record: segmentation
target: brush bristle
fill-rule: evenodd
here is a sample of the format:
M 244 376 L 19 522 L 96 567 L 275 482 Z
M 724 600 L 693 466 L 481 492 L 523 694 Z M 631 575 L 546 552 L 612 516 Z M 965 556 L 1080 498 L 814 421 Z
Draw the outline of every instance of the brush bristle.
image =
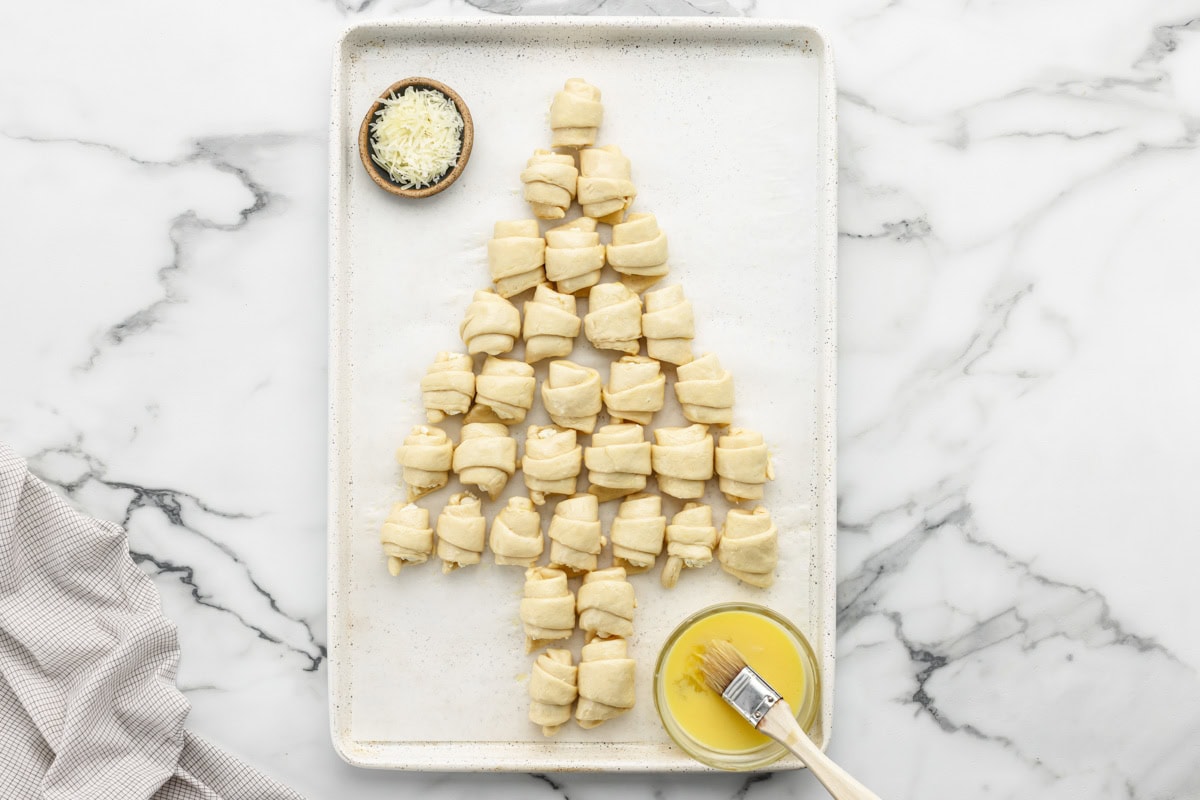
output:
M 714 640 L 709 642 L 702 656 L 701 671 L 706 685 L 718 694 L 722 694 L 739 672 L 747 666 L 746 661 L 734 645 L 723 640 Z

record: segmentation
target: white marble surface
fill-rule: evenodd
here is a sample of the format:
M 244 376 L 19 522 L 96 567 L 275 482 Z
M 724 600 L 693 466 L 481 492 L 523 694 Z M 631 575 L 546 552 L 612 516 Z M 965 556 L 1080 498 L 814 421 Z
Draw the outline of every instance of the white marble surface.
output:
M 825 27 L 836 46 L 841 94 L 840 633 L 833 754 L 886 798 L 1200 798 L 1200 646 L 1194 573 L 1200 552 L 1194 500 L 1200 477 L 1200 335 L 1195 223 L 1200 213 L 1200 6 L 1193 2 L 973 2 L 721 0 L 333 0 L 184 3 L 58 1 L 0 6 L 0 435 L 90 513 L 123 522 L 181 635 L 180 681 L 193 705 L 190 726 L 314 798 L 457 797 L 482 792 L 508 797 L 823 797 L 811 776 L 439 776 L 354 771 L 337 760 L 328 742 L 324 674 L 325 220 L 329 60 L 333 41 L 347 22 L 399 15 L 517 13 L 800 15 Z

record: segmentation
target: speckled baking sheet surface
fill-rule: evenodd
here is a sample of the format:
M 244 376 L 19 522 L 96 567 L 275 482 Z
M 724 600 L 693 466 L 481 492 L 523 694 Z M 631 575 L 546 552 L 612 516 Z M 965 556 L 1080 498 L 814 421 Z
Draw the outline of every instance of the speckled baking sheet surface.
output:
M 330 485 L 329 562 L 330 707 L 334 745 L 348 762 L 369 767 L 439 770 L 705 770 L 673 746 L 656 717 L 651 676 L 660 646 L 677 623 L 701 607 L 730 599 L 765 603 L 792 619 L 811 638 L 825 675 L 818 739 L 830 732 L 834 659 L 836 147 L 832 62 L 827 43 L 813 28 L 789 22 L 722 20 L 497 19 L 386 23 L 354 27 L 338 43 L 334 60 L 331 147 Z M 662 589 L 657 571 L 631 577 L 639 601 L 630 651 L 637 662 L 637 707 L 591 732 L 571 724 L 549 741 L 527 719 L 527 681 L 534 657 L 525 653 L 518 611 L 524 571 L 491 562 L 443 575 L 436 559 L 391 578 L 379 547 L 378 529 L 392 503 L 403 497 L 393 453 L 411 426 L 424 422 L 418 382 L 438 350 L 462 350 L 457 328 L 474 290 L 490 286 L 485 254 L 494 221 L 530 217 L 518 176 L 533 149 L 549 144 L 548 107 L 566 77 L 583 77 L 602 89 L 606 115 L 597 144 L 618 144 L 631 160 L 638 194 L 633 210 L 654 212 L 670 243 L 670 276 L 660 285 L 681 282 L 696 311 L 696 353 L 714 351 L 736 379 L 735 423 L 765 433 L 778 475 L 764 498 L 781 532 L 776 584 L 767 591 L 742 585 L 716 565 L 684 572 L 675 591 Z M 473 155 L 459 182 L 441 194 L 415 202 L 389 196 L 372 184 L 359 163 L 355 138 L 363 115 L 379 90 L 413 74 L 435 78 L 458 90 L 470 108 L 477 128 Z M 614 354 L 596 355 L 581 335 L 571 359 L 602 367 Z M 484 503 L 488 523 L 509 496 L 525 490 L 519 473 L 499 500 Z M 457 482 L 422 501 L 434 519 Z M 714 482 L 708 496 L 719 525 L 727 507 Z M 658 414 L 653 426 L 682 423 L 676 409 Z M 617 503 L 609 502 L 601 512 L 606 533 Z M 547 420 L 538 400 L 526 424 Z M 683 504 L 665 497 L 667 518 Z M 578 659 L 581 635 L 568 645 Z M 554 500 L 542 510 L 547 524 Z

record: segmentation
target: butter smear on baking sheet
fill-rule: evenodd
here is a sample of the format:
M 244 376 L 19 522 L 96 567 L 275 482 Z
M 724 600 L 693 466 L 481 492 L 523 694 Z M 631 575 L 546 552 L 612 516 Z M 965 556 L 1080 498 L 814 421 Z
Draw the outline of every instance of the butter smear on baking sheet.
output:
M 464 124 L 463 119 L 452 100 L 436 90 L 418 88 L 410 86 L 400 95 L 392 95 L 385 99 L 370 127 L 372 135 L 372 160 L 386 171 L 391 179 L 406 189 L 422 188 L 430 185 L 456 165 L 460 154 Z

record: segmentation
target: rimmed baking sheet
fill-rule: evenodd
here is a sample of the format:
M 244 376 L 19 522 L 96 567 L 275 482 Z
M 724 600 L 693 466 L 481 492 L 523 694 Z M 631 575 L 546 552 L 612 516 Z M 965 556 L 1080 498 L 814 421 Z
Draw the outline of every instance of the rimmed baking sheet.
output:
M 743 20 L 545 18 L 395 22 L 355 26 L 338 42 L 333 73 L 330 224 L 329 681 L 333 742 L 344 759 L 359 766 L 427 770 L 705 770 L 672 745 L 657 719 L 651 694 L 653 662 L 669 631 L 688 614 L 711 603 L 738 599 L 764 603 L 794 620 L 811 637 L 824 673 L 819 740 L 830 731 L 834 663 L 835 447 L 836 130 L 832 59 L 826 40 L 812 27 L 790 22 Z M 549 145 L 547 110 L 554 92 L 571 76 L 584 77 L 604 90 L 605 118 L 599 142 L 619 144 L 631 160 L 639 193 L 633 210 L 655 212 L 670 241 L 671 282 L 681 282 L 696 311 L 696 351 L 714 351 L 736 378 L 736 423 L 763 431 L 772 447 L 777 477 L 764 498 L 780 529 L 781 558 L 775 586 L 765 591 L 740 584 L 716 566 L 685 572 L 674 592 L 661 589 L 657 572 L 633 577 L 639 604 L 631 648 L 637 662 L 638 703 L 630 713 L 588 732 L 570 724 L 552 741 L 527 721 L 526 681 L 533 658 L 525 654 L 517 613 L 522 570 L 490 563 L 442 576 L 436 559 L 391 578 L 380 552 L 377 529 L 401 493 L 393 452 L 410 427 L 423 421 L 418 382 L 437 350 L 461 350 L 457 326 L 474 290 L 489 286 L 484 250 L 495 220 L 529 217 L 517 176 L 534 148 Z M 471 109 L 476 128 L 474 153 L 459 182 L 442 194 L 415 202 L 389 196 L 373 185 L 359 163 L 355 136 L 363 115 L 380 90 L 413 74 L 439 79 L 459 91 Z M 582 336 L 573 359 L 601 366 L 609 357 L 588 356 Z M 435 518 L 450 489 L 425 502 Z M 728 505 L 712 491 L 719 524 Z M 524 488 L 518 474 L 505 496 Z M 504 499 L 487 505 L 489 519 Z M 530 422 L 546 418 L 536 405 Z M 774 768 L 800 766 L 791 758 Z

